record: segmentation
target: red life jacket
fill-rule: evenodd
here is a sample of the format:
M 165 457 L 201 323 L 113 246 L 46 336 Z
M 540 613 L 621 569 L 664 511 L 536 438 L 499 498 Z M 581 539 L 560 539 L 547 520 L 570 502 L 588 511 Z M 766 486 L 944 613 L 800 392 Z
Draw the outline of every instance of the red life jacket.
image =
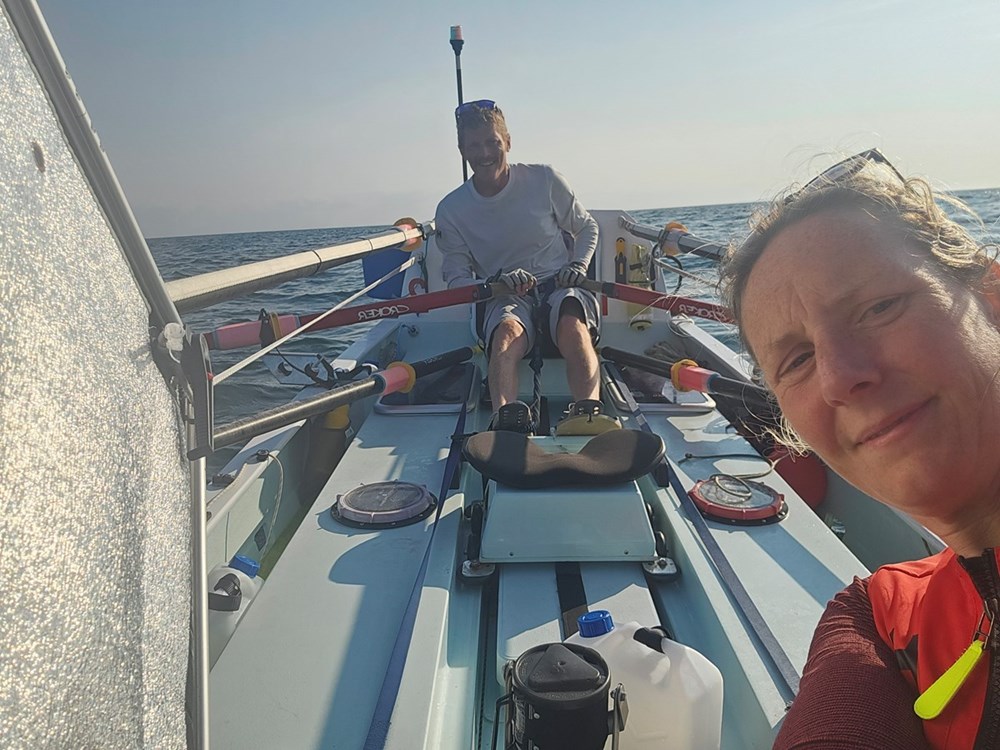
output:
M 927 559 L 880 567 L 871 577 L 868 589 L 876 627 L 882 639 L 895 651 L 902 672 L 920 694 L 949 669 L 970 645 L 984 613 L 984 599 L 954 552 L 947 550 Z M 973 750 L 980 730 L 992 664 L 1000 655 L 991 647 L 984 654 L 969 676 L 940 715 L 923 723 L 926 738 L 935 750 Z M 985 571 L 987 563 L 997 564 L 997 550 L 991 550 L 978 561 Z M 990 638 L 1000 638 L 1000 632 L 994 632 Z M 999 684 L 994 686 L 994 691 L 1000 691 Z

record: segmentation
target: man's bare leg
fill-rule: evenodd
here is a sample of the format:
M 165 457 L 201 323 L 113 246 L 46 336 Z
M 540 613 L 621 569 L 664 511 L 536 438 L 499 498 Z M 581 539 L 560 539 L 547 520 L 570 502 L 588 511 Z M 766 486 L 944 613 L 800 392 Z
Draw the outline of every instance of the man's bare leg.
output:
M 561 304 L 556 333 L 556 343 L 565 361 L 568 385 L 574 401 L 599 398 L 599 386 L 598 359 L 580 302 L 572 298 L 567 298 Z
M 528 352 L 528 338 L 524 328 L 515 318 L 504 318 L 493 331 L 488 368 L 488 378 L 493 410 L 497 411 L 503 406 L 517 399 L 518 391 L 518 364 Z

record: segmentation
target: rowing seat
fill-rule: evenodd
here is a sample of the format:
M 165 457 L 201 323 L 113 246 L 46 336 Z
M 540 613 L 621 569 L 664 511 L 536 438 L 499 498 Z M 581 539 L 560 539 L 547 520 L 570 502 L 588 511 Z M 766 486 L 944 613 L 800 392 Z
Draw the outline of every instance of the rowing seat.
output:
M 665 449 L 662 439 L 658 435 L 634 430 L 614 430 L 594 436 L 577 453 L 545 451 L 525 434 L 499 430 L 479 433 L 467 439 L 463 451 L 467 461 L 485 477 L 506 485 L 522 489 L 536 489 L 573 486 L 606 486 L 630 482 L 650 472 L 663 457 Z

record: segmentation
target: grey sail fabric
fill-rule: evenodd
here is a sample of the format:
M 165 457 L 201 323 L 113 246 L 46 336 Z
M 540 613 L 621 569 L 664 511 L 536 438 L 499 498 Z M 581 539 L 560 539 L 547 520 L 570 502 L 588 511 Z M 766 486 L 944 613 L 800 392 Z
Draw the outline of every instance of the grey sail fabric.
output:
M 181 425 L 171 396 L 149 353 L 148 310 L 118 244 L 67 144 L 46 95 L 12 27 L 5 7 L 0 16 L 0 299 L 0 736 L 5 747 L 56 748 L 180 748 L 185 746 L 185 695 L 190 609 L 189 488 L 181 443 Z

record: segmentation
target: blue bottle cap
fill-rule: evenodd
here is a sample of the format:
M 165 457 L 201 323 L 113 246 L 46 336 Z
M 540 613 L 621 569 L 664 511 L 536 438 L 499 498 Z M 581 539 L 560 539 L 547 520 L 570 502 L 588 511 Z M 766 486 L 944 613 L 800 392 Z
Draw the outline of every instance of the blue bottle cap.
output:
M 260 563 L 253 559 L 243 555 L 235 555 L 230 562 L 230 567 L 245 573 L 248 577 L 252 578 L 256 576 L 260 568 Z
M 579 632 L 582 637 L 595 637 L 603 635 L 613 630 L 615 626 L 610 612 L 606 610 L 596 610 L 579 616 L 577 621 Z

